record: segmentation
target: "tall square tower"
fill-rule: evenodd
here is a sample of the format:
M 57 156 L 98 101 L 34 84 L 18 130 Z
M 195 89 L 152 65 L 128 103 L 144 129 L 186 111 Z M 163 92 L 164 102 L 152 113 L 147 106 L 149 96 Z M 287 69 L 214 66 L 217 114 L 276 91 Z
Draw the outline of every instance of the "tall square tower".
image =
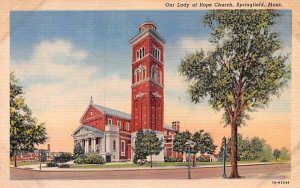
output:
M 132 132 L 135 132 L 141 129 L 150 129 L 161 132 L 163 131 L 164 111 L 164 48 L 165 40 L 156 32 L 157 28 L 154 22 L 150 21 L 147 21 L 139 26 L 139 33 L 134 37 L 130 41 L 132 48 L 132 109 L 131 107 L 132 113 L 131 120 Z

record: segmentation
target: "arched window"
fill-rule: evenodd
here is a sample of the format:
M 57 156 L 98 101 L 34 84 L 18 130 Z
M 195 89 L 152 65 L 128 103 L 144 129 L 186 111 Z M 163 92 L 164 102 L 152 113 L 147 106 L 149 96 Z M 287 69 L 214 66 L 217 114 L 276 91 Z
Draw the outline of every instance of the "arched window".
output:
M 142 74 L 144 76 L 142 76 L 144 80 L 146 77 L 146 71 L 147 70 L 143 69 Z
M 145 55 L 145 48 L 143 46 L 142 51 L 142 57 L 146 56 Z
M 141 59 L 142 57 L 142 49 L 139 49 L 140 57 Z
M 155 69 L 156 69 L 154 64 L 151 68 L 151 78 L 154 79 L 155 73 Z
M 123 139 L 121 142 L 121 156 L 125 156 L 125 150 L 126 152 L 125 147 L 125 142 Z
M 116 141 L 114 139 L 113 144 L 113 151 L 117 150 L 116 149 Z
M 137 71 L 137 75 L 136 80 L 138 83 L 140 80 L 140 73 L 141 72 Z

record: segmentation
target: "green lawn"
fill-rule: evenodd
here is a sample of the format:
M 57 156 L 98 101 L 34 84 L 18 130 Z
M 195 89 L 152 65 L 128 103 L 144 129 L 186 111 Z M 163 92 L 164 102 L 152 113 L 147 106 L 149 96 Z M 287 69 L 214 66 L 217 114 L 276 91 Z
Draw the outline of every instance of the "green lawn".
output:
M 150 163 L 147 163 L 143 165 L 124 163 L 123 164 L 117 163 L 108 163 L 106 164 L 75 164 L 70 167 L 73 168 L 134 168 L 149 167 L 150 169 Z M 187 162 L 156 162 L 158 163 L 153 163 L 153 167 L 157 167 L 178 166 L 187 166 Z M 198 166 L 217 165 L 221 165 L 224 163 L 220 162 L 196 162 L 197 167 Z M 238 161 L 238 164 L 253 163 L 260 163 L 259 160 L 256 160 L 252 161 Z M 226 165 L 230 165 L 230 162 L 226 162 Z M 274 162 L 275 164 L 275 161 L 271 161 L 272 163 Z M 279 162 L 283 162 L 285 161 L 281 161 Z
M 17 166 L 34 165 L 39 164 L 39 161 L 17 161 Z M 10 164 L 13 165 L 14 165 L 14 161 L 10 161 Z

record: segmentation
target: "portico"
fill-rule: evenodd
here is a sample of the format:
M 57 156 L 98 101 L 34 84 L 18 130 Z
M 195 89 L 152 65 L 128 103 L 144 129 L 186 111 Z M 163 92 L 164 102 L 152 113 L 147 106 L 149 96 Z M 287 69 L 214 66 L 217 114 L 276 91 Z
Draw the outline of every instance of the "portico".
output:
M 74 138 L 74 143 L 75 145 L 78 141 L 79 142 L 85 154 L 92 152 L 103 153 L 105 152 L 105 141 L 103 140 L 104 136 L 104 133 L 98 129 L 95 128 L 90 126 L 82 125 L 80 127 L 76 129 L 72 135 Z

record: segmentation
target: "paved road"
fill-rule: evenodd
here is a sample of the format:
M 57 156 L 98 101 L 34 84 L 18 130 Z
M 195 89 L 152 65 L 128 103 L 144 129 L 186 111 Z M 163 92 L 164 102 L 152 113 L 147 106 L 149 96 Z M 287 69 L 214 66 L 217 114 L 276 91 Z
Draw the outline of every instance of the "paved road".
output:
M 73 180 L 94 179 L 187 179 L 187 169 L 178 168 L 176 169 L 152 169 L 130 170 L 116 170 L 94 171 L 35 171 L 26 169 L 22 169 L 10 168 L 11 180 L 34 179 L 69 179 Z M 285 179 L 290 177 L 291 165 L 289 164 L 274 164 L 272 165 L 263 165 L 241 166 L 239 168 L 239 174 L 245 178 L 264 179 Z M 220 178 L 222 174 L 222 168 L 218 167 L 212 168 L 195 168 L 191 170 L 192 175 L 192 179 Z M 230 166 L 227 169 L 228 176 L 230 172 Z

